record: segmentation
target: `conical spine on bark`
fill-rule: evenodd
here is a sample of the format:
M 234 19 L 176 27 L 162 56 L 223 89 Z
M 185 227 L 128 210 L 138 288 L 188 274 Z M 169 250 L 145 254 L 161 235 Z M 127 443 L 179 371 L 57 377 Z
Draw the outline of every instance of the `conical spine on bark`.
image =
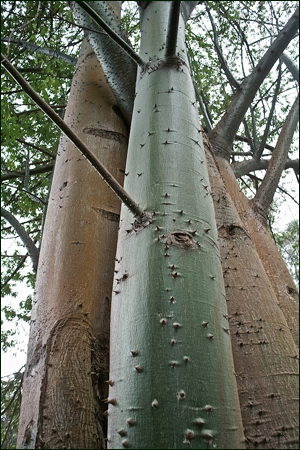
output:
M 120 207 L 120 201 L 108 187 L 78 150 L 66 137 L 62 136 L 58 152 L 42 241 L 33 305 L 27 364 L 24 376 L 19 431 L 18 448 L 105 448 L 105 405 L 103 401 L 107 396 L 108 360 L 110 300 Z M 127 148 L 127 130 L 125 124 L 113 111 L 115 100 L 105 80 L 104 74 L 89 44 L 85 40 L 82 46 L 71 89 L 66 112 L 66 122 L 113 173 L 122 184 Z
M 126 209 L 122 209 L 116 264 L 111 326 L 110 387 L 108 414 L 108 448 L 207 448 L 208 444 L 220 448 L 244 448 L 242 426 L 233 365 L 225 296 L 212 200 L 194 92 L 184 44 L 184 23 L 180 17 L 176 55 L 164 62 L 165 46 L 170 2 L 151 2 L 142 16 L 141 57 L 149 61 L 138 74 L 137 91 L 134 108 L 126 172 L 126 188 L 149 214 L 148 220 L 134 221 Z

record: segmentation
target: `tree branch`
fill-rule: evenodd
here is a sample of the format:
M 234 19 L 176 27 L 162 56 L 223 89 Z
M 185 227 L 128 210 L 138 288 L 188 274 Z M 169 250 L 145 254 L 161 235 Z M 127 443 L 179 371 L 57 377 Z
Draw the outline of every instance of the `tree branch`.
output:
M 236 177 L 236 178 L 240 178 L 241 176 L 249 174 L 251 172 L 259 170 L 265 170 L 269 167 L 270 160 L 259 160 L 255 158 L 234 163 L 231 166 Z M 288 159 L 285 163 L 284 170 L 291 168 L 299 175 L 299 159 L 294 160 Z
M 25 229 L 15 217 L 8 211 L 2 207 L 1 208 L 1 216 L 5 218 L 12 226 L 15 230 L 20 238 L 27 249 L 32 261 L 34 272 L 35 270 L 36 273 L 37 269 L 39 254 L 39 250 L 36 246 L 34 242 L 30 237 L 26 230 Z
M 129 45 L 116 33 L 111 29 L 108 25 L 87 2 L 83 1 L 75 1 L 78 5 L 92 17 L 95 22 L 103 28 L 110 38 L 114 40 L 137 64 L 141 66 L 145 63 L 139 55 L 135 52 L 133 48 Z
M 186 23 L 190 17 L 190 16 L 195 8 L 198 4 L 200 2 L 196 1 L 184 1 L 182 2 L 181 3 L 181 7 L 182 15 L 185 23 L 186 25 Z
M 210 132 L 212 129 L 212 124 L 210 120 L 210 116 L 205 104 L 202 99 L 202 97 L 199 92 L 196 85 L 194 78 L 193 76 L 193 81 L 195 92 L 196 98 L 199 103 L 203 116 L 207 132 Z
M 21 260 L 18 264 L 17 266 L 13 271 L 5 280 L 1 286 L 1 289 L 5 287 L 14 276 L 20 269 L 22 267 L 26 260 L 29 255 L 27 254 L 28 255 L 24 255 Z
M 214 38 L 212 39 L 218 58 L 220 65 L 224 72 L 227 79 L 228 80 L 233 92 L 235 92 L 240 86 L 240 85 L 230 70 L 226 61 L 223 54 L 219 41 L 218 33 L 212 16 L 208 7 L 207 6 L 206 10 L 210 20 L 213 31 Z M 245 118 L 243 118 L 243 122 L 246 136 L 247 136 L 249 144 L 253 153 L 254 153 L 255 149 L 255 143 L 253 144 L 248 124 Z M 256 139 L 256 133 L 255 122 L 252 127 L 254 136 L 254 142 Z M 251 116 L 253 120 L 253 112 L 251 109 Z M 209 132 L 212 130 L 210 128 Z M 244 40 L 244 35 L 243 38 Z
M 235 140 L 247 143 L 251 148 L 251 144 L 248 137 L 243 136 L 239 135 L 235 135 L 234 140 Z M 265 144 L 265 149 L 272 151 L 274 150 L 274 147 L 268 144 Z M 203 128 L 206 133 L 209 133 L 208 128 L 207 130 L 204 126 Z M 253 153 L 254 152 L 250 153 L 253 154 Z M 240 156 L 242 156 L 241 154 Z
M 258 159 L 260 159 L 262 155 L 269 133 L 269 131 L 273 117 L 273 116 L 275 109 L 277 99 L 279 92 L 281 80 L 281 64 L 279 64 L 279 70 L 278 77 L 275 90 L 269 115 L 267 121 L 262 139 L 258 149 L 256 149 L 255 156 Z
M 118 182 L 95 156 L 80 139 L 67 124 L 37 93 L 26 81 L 10 62 L 1 53 L 1 62 L 5 68 L 22 87 L 24 90 L 31 98 L 71 141 L 75 145 L 91 164 L 106 182 L 109 186 L 134 215 L 142 216 L 144 211 L 140 207 L 128 194 Z
M 284 51 L 280 58 L 284 63 L 288 69 L 291 73 L 295 81 L 297 81 L 299 85 L 299 67 L 297 67 L 294 63 L 288 56 Z
M 16 141 L 20 143 L 25 145 L 26 146 L 31 147 L 53 158 L 55 158 L 55 154 L 52 153 L 47 150 L 43 149 L 42 148 L 18 138 L 16 138 Z
M 210 20 L 213 31 L 214 37 L 213 41 L 220 65 L 224 71 L 227 78 L 230 84 L 230 85 L 236 89 L 238 89 L 240 85 L 235 78 L 231 72 L 223 55 L 222 49 L 221 48 L 219 42 L 218 34 L 216 28 L 213 18 L 210 12 L 209 7 L 207 7 L 206 10 Z
M 166 59 L 175 55 L 176 53 L 176 48 L 178 32 L 179 21 L 181 1 L 172 1 L 171 3 L 167 34 L 166 43 L 166 48 L 165 57 Z
M 191 75 L 195 93 L 196 98 L 199 104 L 204 120 L 206 128 L 206 132 L 210 132 L 212 130 L 211 117 L 201 96 L 197 88 L 196 82 L 192 71 L 192 66 L 190 58 L 188 53 L 187 53 L 189 64 L 191 71 Z
M 29 175 L 35 175 L 37 174 L 49 172 L 53 170 L 54 164 L 55 163 L 51 163 L 46 165 L 29 170 Z M 25 171 L 21 171 L 23 172 L 9 172 L 1 175 L 1 182 L 21 177 L 25 177 Z
M 225 114 L 214 129 L 210 132 L 209 137 L 214 149 L 215 153 L 229 160 L 234 138 L 240 124 L 244 117 L 246 112 L 255 96 L 255 94 L 275 63 L 294 36 L 298 29 L 299 25 L 298 21 L 299 17 L 299 7 L 296 11 L 260 60 L 249 76 L 245 79 L 236 92 L 228 109 Z
M 54 49 L 48 48 L 44 48 L 40 46 L 33 44 L 29 42 L 18 40 L 7 38 L 6 39 L 5 37 L 1 39 L 2 42 L 6 42 L 11 43 L 22 46 L 23 47 L 38 53 L 44 54 L 48 56 L 53 56 L 70 64 L 74 66 L 76 65 L 77 59 L 64 53 L 58 51 Z
M 288 153 L 294 132 L 296 128 L 299 118 L 299 94 L 292 107 L 282 128 L 265 176 L 253 200 L 254 203 L 260 207 L 258 208 L 266 213 L 272 201 L 282 173 L 284 169 Z

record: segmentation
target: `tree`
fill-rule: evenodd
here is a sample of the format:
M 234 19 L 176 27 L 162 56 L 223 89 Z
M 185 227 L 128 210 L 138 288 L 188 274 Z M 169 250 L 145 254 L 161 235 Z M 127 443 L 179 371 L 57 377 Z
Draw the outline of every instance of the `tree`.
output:
M 278 247 L 286 263 L 298 287 L 299 285 L 299 256 L 298 252 L 299 242 L 299 221 L 295 220 L 290 222 L 286 228 L 283 232 L 276 233 L 275 238 Z
M 248 2 L 245 26 L 238 7 L 233 13 L 226 2 L 200 2 L 194 13 L 198 21 L 206 13 L 211 25 L 213 46 L 232 93 L 226 92 L 223 74 L 224 101 L 221 105 L 213 91 L 208 105 L 206 100 L 208 85 L 216 74 L 209 68 L 206 85 L 201 79 L 195 51 L 189 50 L 195 77 L 191 77 L 185 43 L 185 25 L 197 2 L 139 2 L 141 17 L 141 37 L 139 57 L 130 49 L 115 14 L 106 2 L 75 2 L 72 6 L 75 21 L 86 30 L 89 44 L 83 41 L 73 80 L 64 122 L 57 116 L 47 112 L 74 142 L 62 138 L 56 161 L 40 252 L 27 363 L 25 371 L 18 446 L 22 448 L 105 448 L 105 428 L 103 402 L 108 404 L 108 448 L 206 448 L 213 445 L 222 448 L 297 448 L 296 404 L 297 342 L 296 287 L 266 227 L 266 216 L 283 171 L 287 165 L 296 169 L 289 156 L 297 120 L 298 99 L 285 118 L 264 177 L 251 201 L 242 192 L 235 177 L 263 168 L 267 138 L 274 135 L 270 128 L 282 119 L 275 104 L 288 82 L 280 65 L 277 80 L 271 79 L 272 69 L 297 32 L 297 10 L 284 26 L 279 20 L 271 2 Z M 256 55 L 247 39 L 253 12 L 256 22 L 263 26 L 262 8 L 267 9 L 278 30 L 269 47 Z M 219 43 L 231 38 L 234 29 L 242 53 L 246 48 L 251 65 L 237 80 Z M 119 204 L 93 169 L 98 170 L 123 201 L 117 250 L 111 314 L 110 375 L 108 379 L 108 324 Z M 236 138 L 249 142 L 251 159 L 238 161 L 234 145 Z M 98 158 L 121 182 L 125 172 L 125 192 L 104 172 Z M 269 113 L 262 120 L 256 105 L 263 105 L 275 85 L 275 91 L 268 101 Z M 4 56 L 2 64 L 22 84 L 19 75 Z M 200 127 L 197 105 L 198 98 L 208 134 Z M 198 48 L 210 55 L 212 50 L 205 39 Z M 124 169 L 128 127 L 129 129 L 128 158 Z M 245 136 L 237 135 L 244 118 Z M 27 161 L 23 175 L 27 181 L 30 172 Z M 90 166 L 73 143 L 82 151 L 94 167 Z M 132 60 L 138 65 L 134 97 L 135 66 Z M 291 67 L 290 58 L 283 56 L 283 62 Z M 251 123 L 249 127 L 247 112 L 250 107 Z M 188 26 L 188 40 L 194 31 Z M 9 17 L 16 6 L 7 9 Z

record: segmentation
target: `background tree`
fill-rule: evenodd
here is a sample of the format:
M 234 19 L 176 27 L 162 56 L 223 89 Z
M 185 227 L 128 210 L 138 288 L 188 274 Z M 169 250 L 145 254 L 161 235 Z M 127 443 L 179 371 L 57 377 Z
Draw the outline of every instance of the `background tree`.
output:
M 244 351 L 242 360 L 238 350 L 252 343 L 240 339 L 253 319 L 253 309 L 258 313 L 257 306 L 249 301 L 254 295 L 245 288 L 247 278 L 244 273 L 242 287 L 232 268 L 229 259 L 238 258 L 239 267 L 247 266 L 251 260 L 254 268 L 263 263 L 266 272 L 256 274 L 261 279 L 259 287 L 261 309 L 261 314 L 267 316 L 269 325 L 264 326 L 264 337 L 256 342 L 253 358 L 259 366 L 259 358 L 265 358 L 262 348 L 266 343 L 268 348 L 281 349 L 281 362 L 278 367 L 278 373 L 283 360 L 287 372 L 294 345 L 286 334 L 286 339 L 282 341 L 279 331 L 271 333 L 274 323 L 285 323 L 286 319 L 296 342 L 297 326 L 295 322 L 295 291 L 291 280 L 265 231 L 265 227 L 256 216 L 258 212 L 266 215 L 283 169 L 290 166 L 297 172 L 295 162 L 289 161 L 293 151 L 292 136 L 296 123 L 296 104 L 289 115 L 277 145 L 265 144 L 278 134 L 281 125 L 286 119 L 284 108 L 280 107 L 282 103 L 289 104 L 286 94 L 293 86 L 297 77 L 290 58 L 283 57 L 282 61 L 291 69 L 293 74 L 279 66 L 277 80 L 273 76 L 273 72 L 269 64 L 263 77 L 253 75 L 271 40 L 276 42 L 275 36 L 283 26 L 294 5 L 288 2 L 239 2 L 234 11 L 227 2 L 201 2 L 194 12 L 194 17 L 189 23 L 186 37 L 190 50 L 191 63 L 194 70 L 195 85 L 199 88 L 196 94 L 207 132 L 213 130 L 209 135 L 218 159 L 219 168 L 223 176 L 223 181 L 215 168 L 215 164 L 207 153 L 208 166 L 213 191 L 227 298 L 230 315 L 238 313 L 239 319 L 231 318 L 230 325 L 237 338 L 232 338 L 242 413 L 249 447 L 260 444 L 265 447 L 277 445 L 287 445 L 279 448 L 294 448 L 294 438 L 293 408 L 291 408 L 291 419 L 282 432 L 275 423 L 270 427 L 269 414 L 261 418 L 267 412 L 262 409 L 261 414 L 253 409 L 260 400 L 251 398 L 251 392 L 257 388 L 257 375 L 250 376 L 248 352 Z M 32 102 L 28 107 L 32 110 L 30 114 L 22 114 L 22 129 L 20 119 L 15 120 L 14 108 L 19 108 L 25 94 L 10 89 L 10 100 L 14 101 L 15 96 L 20 96 L 20 100 L 16 100 L 16 106 L 5 100 L 5 138 L 6 137 L 4 174 L 2 178 L 6 186 L 3 198 L 3 206 L 5 210 L 32 221 L 25 224 L 29 235 L 34 233 L 34 220 L 28 205 L 35 205 L 35 211 L 39 211 L 37 200 L 43 208 L 47 202 L 47 180 L 42 184 L 44 174 L 53 167 L 48 150 L 41 151 L 36 141 L 32 144 L 33 129 L 43 132 L 40 118 L 28 121 L 28 117 L 36 117 L 37 111 Z M 7 26 L 3 39 L 5 54 L 9 48 L 11 59 L 12 48 L 23 49 L 15 57 L 18 66 L 28 71 L 28 51 L 32 54 L 35 61 L 43 57 L 47 64 L 47 75 L 51 70 L 49 60 L 55 54 L 56 60 L 65 67 L 73 66 L 75 57 L 61 45 L 60 37 L 66 20 L 72 21 L 67 5 L 59 2 L 28 2 L 4 2 L 5 6 L 3 10 Z M 132 94 L 132 82 L 128 83 L 129 88 L 120 89 L 122 83 L 118 77 L 118 67 L 106 67 L 107 56 L 103 51 L 103 43 L 97 38 L 97 34 L 103 38 L 103 30 L 96 27 L 86 15 L 74 12 L 77 24 L 85 30 L 96 54 L 106 71 L 106 75 L 115 96 L 115 111 L 125 118 L 125 123 L 129 126 L 133 101 Z M 249 73 L 248 84 L 253 87 L 253 81 L 257 80 L 257 92 L 252 90 L 248 96 L 250 110 L 248 118 L 245 103 L 237 117 L 245 117 L 242 129 L 232 127 L 232 121 L 239 125 L 239 120 L 231 121 L 230 104 L 237 104 L 238 95 L 234 91 L 247 92 L 247 79 L 242 83 Z M 232 164 L 236 176 L 242 177 L 243 183 L 249 184 L 247 176 L 257 191 L 254 200 L 250 203 L 240 194 L 233 173 L 228 165 L 228 158 Z M 8 272 L 3 286 L 8 293 L 11 288 L 13 279 L 20 278 L 19 267 L 21 260 L 14 266 L 8 265 Z M 264 159 L 272 151 L 272 162 L 263 183 L 253 174 L 254 170 L 267 168 L 268 162 Z M 113 16 L 107 8 L 101 9 L 100 2 L 88 2 L 94 4 L 95 10 L 114 26 Z M 46 81 L 47 90 L 36 88 L 51 103 L 50 85 L 53 92 L 57 88 L 51 84 L 54 77 Z M 35 32 L 43 21 L 52 25 L 47 30 L 60 30 L 54 35 L 49 34 L 46 40 L 42 25 L 40 34 Z M 30 142 L 30 152 L 25 152 L 23 163 L 19 158 L 22 153 L 14 153 L 16 141 L 27 148 Z M 261 35 L 259 42 L 252 41 L 252 23 L 260 27 Z M 29 167 L 32 153 L 36 155 L 42 155 L 33 169 Z M 232 305 L 235 298 L 240 298 L 246 307 L 241 313 L 238 306 Z M 244 374 L 246 370 L 249 379 L 255 380 L 245 392 Z M 125 18 L 124 23 L 130 33 L 136 33 L 137 25 L 132 25 L 129 29 L 129 21 Z M 284 416 L 286 410 L 285 401 L 280 399 L 277 405 Z M 34 77 L 40 76 L 39 67 L 29 67 Z M 290 366 L 290 380 L 295 375 L 293 359 Z M 260 429 L 255 431 L 253 419 L 257 415 Z M 285 316 L 280 311 L 275 313 L 272 305 L 279 304 Z M 49 145 L 47 133 L 38 141 Z M 272 286 L 272 295 L 263 294 L 269 286 L 270 282 Z M 230 240 L 234 240 L 237 250 L 231 252 Z M 266 378 L 270 370 L 276 371 L 275 366 L 271 367 L 266 365 Z M 241 147 L 243 140 L 250 144 L 250 152 L 245 146 Z M 197 446 L 196 440 L 192 442 L 190 433 L 185 439 Z M 12 29 L 20 34 L 17 40 L 12 35 Z M 201 21 L 207 32 L 197 29 Z M 66 87 L 56 77 L 57 87 Z M 224 210 L 227 210 L 228 223 L 224 222 Z M 141 7 L 147 9 L 147 2 L 139 2 Z M 242 64 L 236 65 L 238 51 Z M 29 19 L 27 23 L 22 22 L 25 13 Z M 34 432 L 26 444 L 29 449 L 31 438 L 34 439 Z M 92 385 L 99 385 L 97 381 L 92 376 Z M 223 120 L 219 120 L 226 109 L 227 114 Z M 248 235 L 238 235 L 237 230 L 241 230 Z M 35 177 L 39 179 L 40 183 L 32 184 Z M 281 346 L 283 341 L 286 345 L 285 354 Z M 277 380 L 272 387 L 276 388 L 276 383 L 281 383 L 278 375 Z M 264 387 L 262 382 L 259 388 L 263 395 Z M 224 144 L 224 130 L 231 133 L 225 133 L 227 140 Z M 250 235 L 255 247 L 247 240 Z M 208 142 L 206 148 L 209 153 L 211 148 Z M 291 400 L 287 391 L 284 398 Z M 289 52 L 293 53 L 293 47 L 289 45 Z M 268 404 L 267 408 L 274 408 L 274 404 Z M 79 28 L 74 28 L 74 38 Z M 70 26 L 65 34 L 72 32 Z M 36 41 L 29 42 L 33 35 Z M 251 251 L 253 256 L 249 257 L 249 247 Z M 11 228 L 6 228 L 6 233 L 10 232 Z M 32 241 L 37 241 L 38 233 Z M 238 361 L 242 361 L 242 366 L 238 366 Z M 78 114 L 79 110 L 75 108 L 74 113 Z M 279 56 L 281 51 L 276 46 Z M 243 259 L 247 253 L 247 261 Z M 53 73 L 60 74 L 56 69 Z M 49 120 L 45 128 L 49 127 Z M 25 58 L 20 60 L 20 55 Z M 11 121 L 9 114 L 13 116 Z M 17 41 L 19 46 L 15 47 Z
M 299 245 L 299 221 L 295 220 L 290 222 L 284 231 L 276 233 L 275 238 L 278 247 L 298 287 L 299 287 L 299 255 L 298 251 Z

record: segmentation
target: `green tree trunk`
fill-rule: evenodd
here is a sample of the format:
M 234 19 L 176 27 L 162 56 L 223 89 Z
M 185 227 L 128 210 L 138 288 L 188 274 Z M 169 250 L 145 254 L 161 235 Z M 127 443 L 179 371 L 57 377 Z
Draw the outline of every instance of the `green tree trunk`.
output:
M 225 296 L 214 212 L 193 86 L 184 43 L 184 20 L 180 17 L 176 55 L 164 60 L 170 2 L 151 2 L 142 15 L 141 28 L 141 57 L 148 62 L 138 73 L 137 90 L 133 114 L 126 171 L 125 188 L 149 214 L 148 220 L 136 222 L 127 208 L 122 208 L 111 319 L 110 389 L 108 400 L 108 448 L 206 448 L 212 446 L 216 448 L 244 448 L 241 417 L 234 372 Z

